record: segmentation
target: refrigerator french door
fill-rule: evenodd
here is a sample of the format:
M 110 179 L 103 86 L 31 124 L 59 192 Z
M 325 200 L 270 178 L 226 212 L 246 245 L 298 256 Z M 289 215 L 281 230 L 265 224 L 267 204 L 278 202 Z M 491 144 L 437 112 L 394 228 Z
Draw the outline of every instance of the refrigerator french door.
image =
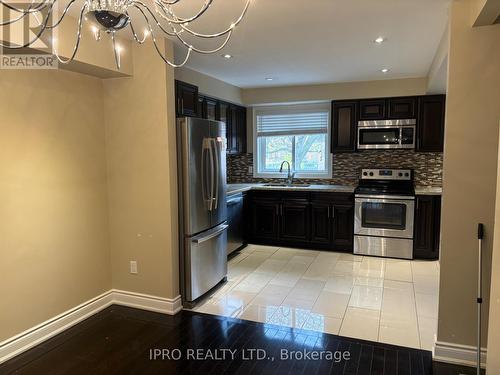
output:
M 227 276 L 227 242 L 226 173 L 226 130 L 223 122 L 195 118 L 180 118 L 177 122 L 177 129 L 179 200 L 180 250 L 181 295 L 185 304 L 189 304 L 210 290 Z

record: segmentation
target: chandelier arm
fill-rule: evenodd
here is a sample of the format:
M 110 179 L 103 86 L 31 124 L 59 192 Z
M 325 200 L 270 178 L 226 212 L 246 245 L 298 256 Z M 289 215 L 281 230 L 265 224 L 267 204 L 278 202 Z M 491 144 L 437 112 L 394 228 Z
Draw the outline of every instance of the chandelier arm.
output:
M 174 32 L 166 30 L 163 25 L 162 26 L 155 15 L 148 6 L 141 1 L 137 0 L 134 0 L 132 3 L 136 8 L 142 11 L 139 7 L 138 5 L 139 5 L 145 9 L 150 15 L 154 20 L 156 24 L 160 29 L 163 32 L 169 36 L 175 37 L 176 35 L 175 28 L 174 30 L 173 28 Z M 144 13 L 143 14 L 147 21 L 149 27 L 149 17 L 148 19 Z
M 0 3 L 7 8 L 16 12 L 21 13 L 35 13 L 40 11 L 44 9 L 48 6 L 49 7 L 53 7 L 53 6 L 57 0 L 52 0 L 44 1 L 39 4 L 37 4 L 37 6 L 32 8 L 33 2 L 32 3 L 28 9 L 21 9 L 7 3 L 3 0 L 0 0 Z
M 157 53 L 164 62 L 170 66 L 174 68 L 178 68 L 184 66 L 187 62 L 190 56 L 192 49 L 189 47 L 186 55 L 185 58 L 182 63 L 178 64 L 176 64 L 170 61 L 163 55 L 158 46 L 156 41 L 156 37 L 152 27 L 151 26 L 148 16 L 146 14 L 138 5 L 134 4 L 133 6 L 139 10 L 143 16 L 148 26 L 152 41 Z
M 77 1 L 75 0 L 70 0 L 70 1 L 63 10 L 62 14 L 58 21 L 54 24 L 50 25 L 46 27 L 48 29 L 52 29 L 57 27 L 63 20 L 71 6 Z
M 30 13 L 21 13 L 17 18 L 2 22 L 0 22 L 0 26 L 6 26 L 14 23 L 20 20 L 28 15 Z
M 54 3 L 51 3 L 49 6 L 46 17 L 41 25 L 40 29 L 33 39 L 22 45 L 16 46 L 10 46 L 4 45 L 1 41 L 0 43 L 0 47 L 1 47 L 9 49 L 20 49 L 28 47 L 38 40 L 46 29 L 48 21 L 52 12 Z
M 181 24 L 188 23 L 194 21 L 200 17 L 206 12 L 213 2 L 213 0 L 205 0 L 205 2 L 201 9 L 194 16 L 187 18 L 181 18 L 176 16 L 170 8 L 172 4 L 169 4 L 165 5 L 162 0 L 155 0 L 155 4 L 160 6 L 167 14 L 169 14 L 175 18 L 170 19 L 167 15 L 167 20 L 170 22 L 177 24 Z
M 73 50 L 72 54 L 69 58 L 65 59 L 59 56 L 54 45 L 54 54 L 60 63 L 65 64 L 71 63 L 70 62 L 74 59 L 79 48 L 80 43 L 81 39 L 81 34 L 83 21 L 83 17 L 84 13 L 88 8 L 88 6 L 86 2 L 82 7 L 80 13 L 78 21 L 78 28 L 76 41 Z
M 8 20 L 3 22 L 0 22 L 0 26 L 6 26 L 14 23 L 20 20 L 30 14 L 31 13 L 27 11 L 23 11 L 17 18 Z M 32 7 L 35 5 L 34 0 L 32 0 L 30 5 L 27 10 L 34 9 L 36 9 Z M 7 5 L 7 3 L 4 3 L 3 0 L 0 0 L 0 3 L 10 9 Z M 40 11 L 42 8 L 38 9 L 37 10 L 37 11 L 32 13 L 36 16 L 36 13 Z M 41 22 L 39 22 L 39 27 L 41 24 Z M 44 6 L 46 6 L 45 3 Z
M 240 24 L 247 12 L 251 0 L 247 0 L 245 7 L 240 16 L 237 20 L 230 25 L 230 27 L 223 31 L 218 33 L 212 34 L 208 34 L 198 33 L 189 28 L 182 24 L 179 25 L 182 29 L 183 30 L 194 36 L 202 38 L 212 38 L 219 37 L 225 35 L 230 32 L 236 27 Z
M 176 36 L 183 45 L 190 49 L 191 49 L 196 52 L 202 54 L 212 54 L 218 52 L 224 48 L 228 43 L 232 35 L 233 31 L 232 29 L 227 35 L 224 41 L 220 46 L 215 49 L 211 50 L 203 50 L 199 49 L 188 43 L 180 36 L 180 33 L 176 33 Z
M 137 0 L 135 0 L 131 3 L 138 9 L 137 4 L 143 7 L 149 14 L 152 17 L 159 29 L 169 36 L 176 36 L 176 32 L 174 28 L 171 29 L 175 31 L 169 31 L 165 29 L 165 28 L 160 22 L 156 16 L 150 8 L 145 4 L 141 1 Z M 147 18 L 148 24 L 149 26 L 149 18 Z
M 134 39 L 138 44 L 142 44 L 145 42 L 147 37 L 146 33 L 145 33 L 143 38 L 141 41 L 138 37 L 132 22 L 131 20 L 129 24 L 131 30 L 132 36 L 133 34 Z M 129 16 L 128 12 L 124 12 L 128 15 L 126 16 Z
M 180 1 L 181 0 L 161 0 L 163 4 L 164 4 L 169 6 L 174 5 Z

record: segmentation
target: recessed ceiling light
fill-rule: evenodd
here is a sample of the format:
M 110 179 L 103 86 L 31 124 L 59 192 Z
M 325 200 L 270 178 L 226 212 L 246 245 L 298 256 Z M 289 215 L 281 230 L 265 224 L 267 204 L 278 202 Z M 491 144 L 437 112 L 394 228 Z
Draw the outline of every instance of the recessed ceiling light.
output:
M 265 78 L 266 81 L 273 81 L 273 78 L 269 77 Z
M 229 54 L 223 54 L 222 57 L 226 58 L 224 59 L 229 59 L 233 58 L 233 56 Z
M 381 72 L 384 73 L 388 73 L 389 71 L 389 69 L 388 68 L 385 68 L 381 69 Z
M 382 44 L 385 40 L 385 38 L 384 38 L 380 36 L 378 37 L 373 41 L 378 44 Z

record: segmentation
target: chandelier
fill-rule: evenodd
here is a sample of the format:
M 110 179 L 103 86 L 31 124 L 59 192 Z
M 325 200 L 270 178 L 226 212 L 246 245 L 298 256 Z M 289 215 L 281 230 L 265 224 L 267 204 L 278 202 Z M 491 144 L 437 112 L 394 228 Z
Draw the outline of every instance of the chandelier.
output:
M 121 47 L 116 43 L 115 34 L 128 27 L 134 41 L 141 45 L 150 38 L 158 54 L 165 63 L 173 67 L 181 67 L 187 63 L 193 51 L 200 54 L 213 54 L 222 50 L 228 43 L 236 27 L 240 24 L 248 9 L 251 0 L 247 0 L 245 5 L 239 17 L 223 30 L 216 33 L 205 33 L 197 32 L 190 26 L 207 12 L 214 0 L 205 0 L 202 6 L 189 17 L 182 17 L 176 14 L 176 7 L 184 0 L 150 0 L 153 5 L 149 5 L 144 2 L 149 0 L 83 0 L 83 4 L 77 5 L 81 0 L 29 0 L 24 6 L 15 5 L 4 0 L 0 0 L 4 10 L 8 10 L 8 14 L 13 16 L 5 20 L 0 20 L 0 27 L 7 27 L 23 21 L 30 17 L 36 21 L 34 36 L 21 43 L 7 42 L 0 40 L 1 47 L 13 50 L 18 50 L 32 46 L 48 32 L 57 28 L 72 8 L 78 9 L 77 28 L 73 50 L 68 57 L 62 57 L 56 52 L 55 40 L 52 41 L 53 47 L 52 52 L 61 64 L 67 64 L 73 61 L 79 49 L 83 24 L 89 21 L 94 37 L 98 42 L 101 38 L 102 33 L 109 35 L 111 39 L 117 68 L 120 69 L 120 53 Z M 181 62 L 177 64 L 162 53 L 157 41 L 158 36 L 176 38 L 186 52 Z M 212 39 L 218 42 L 215 48 L 205 49 L 195 46 L 192 40 L 198 41 Z M 143 35 L 139 36 L 134 25 L 140 22 L 145 25 Z M 56 5 L 61 6 L 61 12 L 56 15 Z M 57 3 L 63 1 L 64 4 Z

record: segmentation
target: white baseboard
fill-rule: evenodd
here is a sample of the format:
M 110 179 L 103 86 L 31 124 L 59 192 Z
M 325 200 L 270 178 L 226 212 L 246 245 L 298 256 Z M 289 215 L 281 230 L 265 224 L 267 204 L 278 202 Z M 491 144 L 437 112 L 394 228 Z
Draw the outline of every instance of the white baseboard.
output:
M 41 343 L 102 310 L 112 304 L 112 291 L 108 291 L 96 297 L 73 308 L 21 333 L 0 343 L 0 364 L 15 356 Z
M 437 341 L 434 348 L 433 355 L 433 359 L 437 361 L 468 366 L 475 367 L 477 358 L 477 348 L 472 346 Z M 487 348 L 481 348 L 481 367 L 485 368 L 486 364 Z
M 44 322 L 0 343 L 0 364 L 45 341 L 84 320 L 104 309 L 114 304 L 125 306 L 172 315 L 177 313 L 182 310 L 181 296 L 172 299 L 119 290 L 110 290 Z
M 171 299 L 143 294 L 119 290 L 113 290 L 113 303 L 124 306 L 132 307 L 166 314 L 173 315 L 182 310 L 181 296 L 180 295 L 173 299 Z

